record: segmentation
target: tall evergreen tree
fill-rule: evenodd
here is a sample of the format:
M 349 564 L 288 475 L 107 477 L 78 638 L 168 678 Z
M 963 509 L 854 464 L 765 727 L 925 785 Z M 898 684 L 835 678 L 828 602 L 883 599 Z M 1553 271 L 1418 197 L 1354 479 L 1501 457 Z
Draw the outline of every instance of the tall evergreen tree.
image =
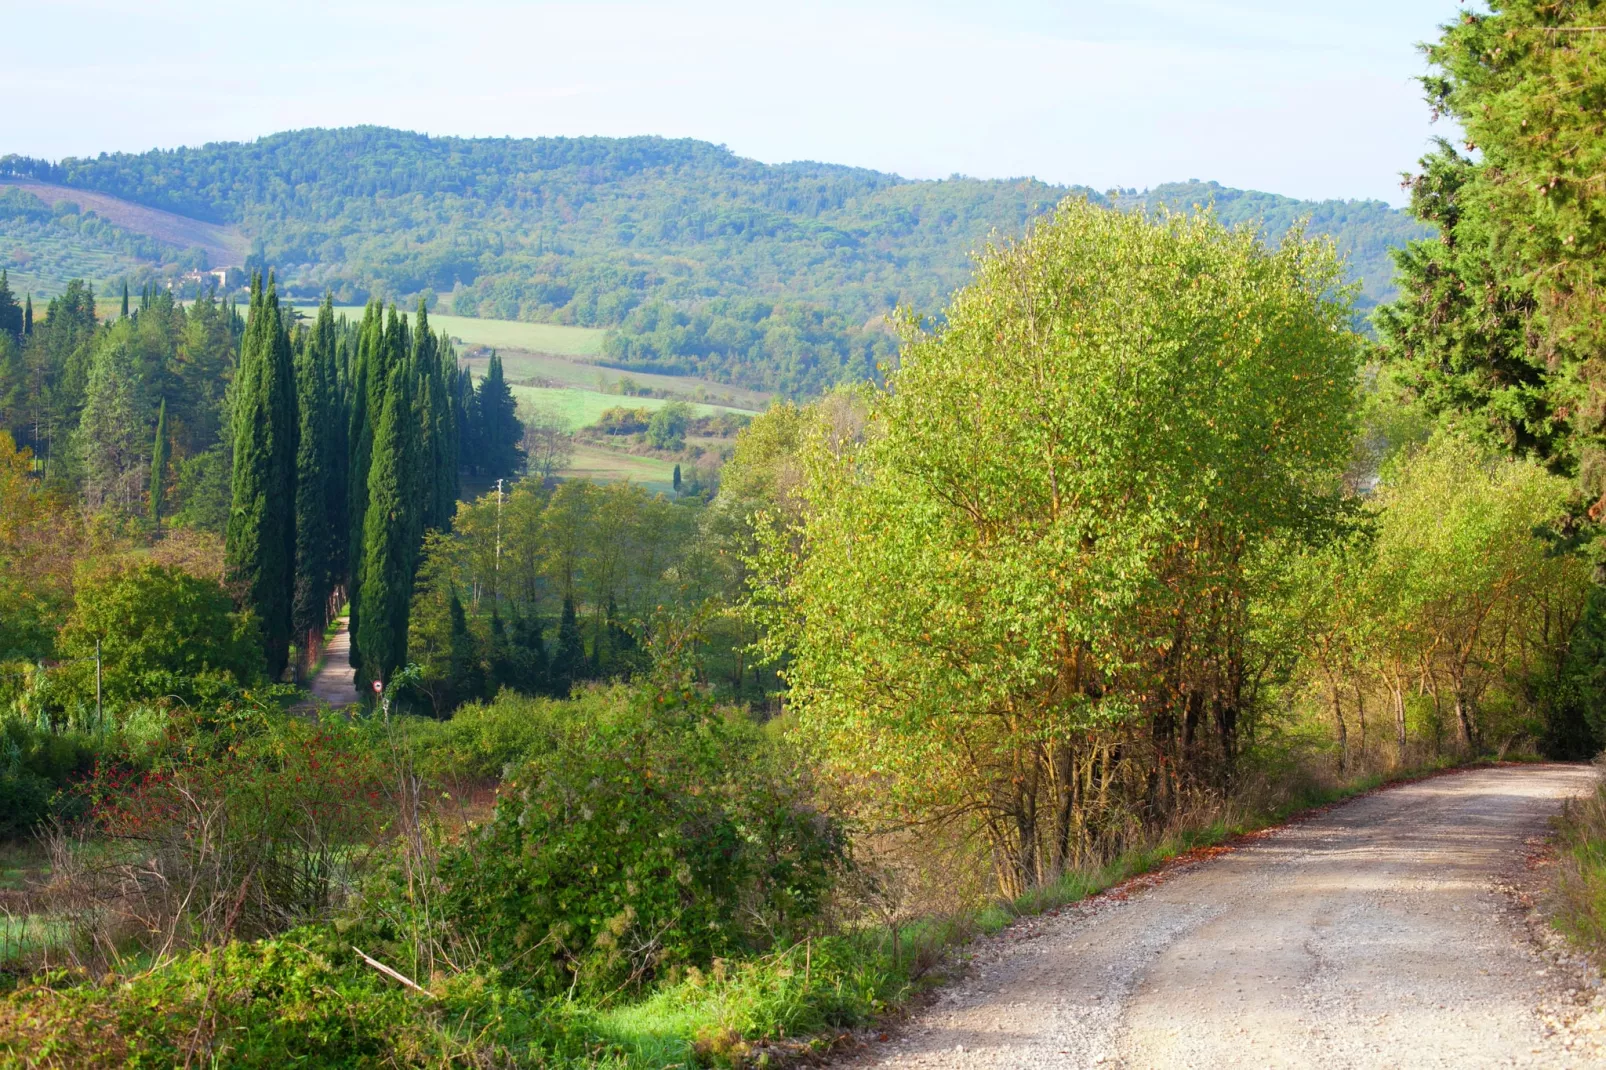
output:
M 460 469 L 477 476 L 481 469 L 480 459 L 478 409 L 473 380 L 467 369 L 457 369 L 455 375 L 455 388 L 453 394 L 453 412 L 457 435 L 457 449 L 456 462 Z
M 29 336 L 33 335 L 33 307 L 31 301 L 31 292 L 25 297 L 24 316 L 24 324 L 23 331 L 24 335 Z
M 362 653 L 358 673 L 362 682 L 385 681 L 405 662 L 408 618 L 415 558 L 411 472 L 417 463 L 417 426 L 407 363 L 401 360 L 391 368 L 381 416 L 375 428 L 368 483 L 368 499 L 364 522 L 363 560 L 359 594 L 361 609 L 357 637 Z
M 383 391 L 374 388 L 374 380 L 384 374 L 382 307 L 377 301 L 370 301 L 366 308 L 358 336 L 351 380 L 348 446 L 348 564 L 350 575 L 348 629 L 350 636 L 350 664 L 361 668 L 360 626 L 363 583 L 365 523 L 368 501 L 374 426 L 381 412 L 374 406 L 374 398 Z
M 127 319 L 130 314 L 129 289 L 126 279 L 125 279 L 122 286 L 121 307 L 120 318 Z
M 9 286 L 8 272 L 0 268 L 0 332 L 7 333 L 18 339 L 25 333 L 24 315 L 23 308 L 17 303 Z
M 163 508 L 166 471 L 170 455 L 170 447 L 167 422 L 167 405 L 164 397 L 160 404 L 152 453 L 148 494 L 149 516 L 153 523 L 159 522 Z
M 299 637 L 321 632 L 327 621 L 327 601 L 332 582 L 330 571 L 330 544 L 333 539 L 328 516 L 329 492 L 330 415 L 328 369 L 332 355 L 324 348 L 332 342 L 332 319 L 328 331 L 315 330 L 301 337 L 296 358 L 298 421 L 299 426 L 296 472 L 296 548 L 293 617 L 295 632 Z M 320 309 L 320 327 L 326 310 Z
M 549 672 L 549 677 L 553 695 L 562 698 L 568 697 L 574 684 L 585 676 L 586 656 L 572 596 L 565 596 L 557 634 L 556 644 Z
M 484 475 L 491 479 L 513 477 L 524 463 L 524 453 L 520 446 L 524 431 L 516 415 L 516 402 L 504 377 L 502 363 L 498 354 L 492 351 L 486 375 L 479 385 L 476 399 L 479 421 L 480 461 Z
M 242 350 L 234 406 L 234 457 L 231 510 L 226 537 L 226 570 L 240 600 L 257 614 L 270 678 L 278 679 L 286 667 L 292 626 L 295 544 L 294 514 L 297 435 L 295 380 L 291 347 L 281 318 L 275 283 L 271 275 L 265 288 L 259 275 L 253 278 L 251 303 Z

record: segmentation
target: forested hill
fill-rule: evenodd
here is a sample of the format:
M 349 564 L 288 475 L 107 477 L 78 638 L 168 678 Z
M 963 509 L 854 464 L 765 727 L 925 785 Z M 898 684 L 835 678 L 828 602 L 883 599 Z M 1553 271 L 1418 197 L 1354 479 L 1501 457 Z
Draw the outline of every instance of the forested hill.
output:
M 869 170 L 815 163 L 762 164 L 705 142 L 656 138 L 463 139 L 361 127 L 288 132 L 248 142 L 50 162 L 14 156 L 0 158 L 0 174 L 91 190 L 193 218 L 237 227 L 294 296 L 313 296 L 331 287 L 340 301 L 434 293 L 457 314 L 614 327 L 605 356 L 619 366 L 708 376 L 793 393 L 810 393 L 841 377 L 865 375 L 891 352 L 890 338 L 874 324 L 896 304 L 934 311 L 968 276 L 972 255 L 994 231 L 1011 236 L 1071 192 L 1106 203 L 1104 194 L 1027 179 L 916 181 Z M 1183 206 L 1212 198 L 1229 219 L 1264 217 L 1273 236 L 1302 214 L 1351 251 L 1369 299 L 1386 296 L 1390 269 L 1384 250 L 1419 232 L 1410 219 L 1378 202 L 1306 202 L 1191 183 L 1117 198 Z

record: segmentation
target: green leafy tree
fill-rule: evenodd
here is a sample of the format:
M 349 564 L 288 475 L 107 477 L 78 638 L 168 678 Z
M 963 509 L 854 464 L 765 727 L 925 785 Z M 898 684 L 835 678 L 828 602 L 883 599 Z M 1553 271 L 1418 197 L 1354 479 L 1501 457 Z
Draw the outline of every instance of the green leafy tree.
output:
M 280 312 L 275 281 L 270 277 L 265 288 L 260 277 L 253 280 L 251 307 L 243 343 L 233 420 L 234 453 L 230 518 L 225 539 L 228 580 L 260 622 L 268 675 L 277 680 L 286 667 L 292 628 L 292 598 L 295 581 L 295 469 L 298 433 L 292 351 Z
M 200 579 L 171 566 L 140 564 L 89 573 L 79 579 L 74 607 L 59 640 L 63 657 L 75 659 L 67 689 L 92 702 L 95 668 L 82 659 L 92 659 L 99 640 L 102 658 L 104 695 L 115 705 L 173 696 L 191 702 L 217 696 L 231 688 L 251 684 L 260 678 L 264 667 L 255 622 L 249 613 L 237 613 L 228 595 L 216 582 Z
M 765 529 L 754 601 L 771 650 L 788 654 L 789 708 L 848 791 L 862 787 L 864 812 L 895 821 L 956 821 L 990 843 L 1000 888 L 1013 894 L 1103 850 L 1134 808 L 1165 814 L 1195 785 L 1231 783 L 1254 678 L 1243 642 L 1252 592 L 1251 555 L 1270 538 L 1319 532 L 1353 445 L 1359 349 L 1337 259 L 1325 244 L 1288 235 L 1275 250 L 1206 216 L 1147 218 L 1068 200 L 1024 241 L 991 250 L 931 334 L 911 330 L 888 388 L 818 408 L 803 435 L 797 519 L 775 518 Z
M 649 445 L 656 449 L 671 451 L 682 449 L 685 444 L 685 437 L 691 421 L 692 412 L 689 405 L 683 402 L 671 402 L 654 412 L 648 424 L 646 438 Z

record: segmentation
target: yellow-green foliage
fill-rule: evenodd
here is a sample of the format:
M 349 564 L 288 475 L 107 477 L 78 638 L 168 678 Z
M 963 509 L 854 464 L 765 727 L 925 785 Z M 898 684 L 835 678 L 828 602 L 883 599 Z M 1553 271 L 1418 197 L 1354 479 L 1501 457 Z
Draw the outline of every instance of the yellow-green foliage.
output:
M 802 522 L 772 529 L 759 596 L 775 645 L 792 655 L 790 703 L 827 764 L 864 789 L 862 804 L 881 817 L 964 817 L 984 829 L 994 846 L 1004 888 L 1018 891 L 1071 863 L 1077 852 L 1116 844 L 1135 819 L 1127 800 L 1152 773 L 1162 813 L 1194 777 L 1220 775 L 1234 760 L 1246 654 L 1238 635 L 1249 592 L 1245 559 L 1266 538 L 1312 530 L 1352 449 L 1358 348 L 1332 250 L 1292 235 L 1275 251 L 1206 217 L 1143 218 L 1069 200 L 1025 241 L 989 252 L 934 334 L 911 336 L 888 388 L 814 426 L 802 453 Z

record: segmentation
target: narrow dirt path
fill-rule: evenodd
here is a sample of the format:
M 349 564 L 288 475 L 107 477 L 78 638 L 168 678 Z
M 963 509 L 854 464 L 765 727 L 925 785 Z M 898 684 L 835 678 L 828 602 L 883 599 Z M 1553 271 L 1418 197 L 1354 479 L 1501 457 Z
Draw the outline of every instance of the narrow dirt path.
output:
M 1525 842 L 1542 835 L 1563 799 L 1591 788 L 1596 771 L 1584 766 L 1548 765 L 1483 769 L 1446 775 L 1375 793 L 1265 836 L 1233 852 L 1181 868 L 1151 886 L 1019 923 L 979 947 L 968 974 L 883 1042 L 859 1050 L 844 1066 L 1005 1068 L 1010 1067 L 1366 1067 L 1606 1066 L 1595 1043 L 1574 1028 L 1554 1029 L 1556 1018 L 1599 1018 L 1577 978 L 1540 953 L 1501 882 L 1525 869 Z
M 350 663 L 350 651 L 349 618 L 341 617 L 337 631 L 325 648 L 322 668 L 312 679 L 309 690 L 313 698 L 328 703 L 331 707 L 339 708 L 356 703 L 359 699 L 355 687 L 355 672 Z

